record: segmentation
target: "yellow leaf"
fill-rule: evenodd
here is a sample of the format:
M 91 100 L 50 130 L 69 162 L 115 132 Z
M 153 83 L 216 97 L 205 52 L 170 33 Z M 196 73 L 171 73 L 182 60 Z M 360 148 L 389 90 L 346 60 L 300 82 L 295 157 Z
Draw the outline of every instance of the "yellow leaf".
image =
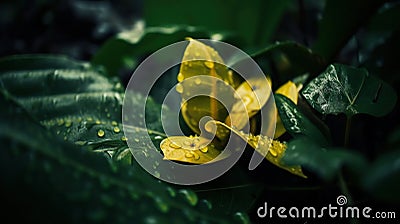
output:
M 249 121 L 246 116 L 242 115 L 247 114 L 249 119 L 256 114 L 265 104 L 268 100 L 271 94 L 270 86 L 271 82 L 265 78 L 253 78 L 243 82 L 236 90 L 237 95 L 238 93 L 238 98 L 234 104 L 229 115 L 225 120 L 225 123 L 230 126 L 233 126 L 240 130 L 246 125 Z
M 225 151 L 222 153 L 216 149 L 217 145 L 215 142 L 211 142 L 207 139 L 199 136 L 189 136 L 191 137 L 183 136 L 172 136 L 165 139 L 160 143 L 160 147 L 163 152 L 165 160 L 170 160 L 184 162 L 194 164 L 202 164 L 206 163 L 213 162 L 226 158 L 228 155 Z
M 193 77 L 199 77 L 189 84 L 193 86 L 191 86 L 187 83 L 181 86 L 177 85 L 177 91 L 182 95 L 182 115 L 187 125 L 196 133 L 200 135 L 199 122 L 202 117 L 209 116 L 216 120 L 224 121 L 224 119 L 229 115 L 225 107 L 213 97 L 223 95 L 227 98 L 232 98 L 223 102 L 230 108 L 234 101 L 232 92 L 226 92 L 226 88 L 220 88 L 215 78 L 210 81 L 200 77 L 200 76 L 208 76 L 221 79 L 221 83 L 225 83 L 235 88 L 241 83 L 241 79 L 226 67 L 223 60 L 215 50 L 199 41 L 189 38 L 190 41 L 185 50 L 177 80 L 181 82 L 186 79 Z M 189 100 L 184 99 L 194 95 L 189 91 L 199 87 L 209 89 L 209 96 L 197 96 Z
M 289 166 L 285 165 L 282 161 L 282 157 L 284 156 L 287 145 L 285 144 L 262 135 L 257 135 L 247 134 L 218 121 L 209 121 L 206 125 L 210 126 L 217 125 L 225 128 L 230 130 L 238 136 L 245 141 L 253 148 L 262 155 L 264 155 L 267 160 L 273 164 L 281 168 L 290 172 L 291 173 L 304 178 L 307 178 L 302 171 L 301 166 Z
M 276 94 L 280 94 L 285 96 L 295 103 L 297 106 L 298 97 L 300 88 L 299 90 L 296 85 L 296 84 L 291 81 L 289 81 L 283 85 L 276 90 L 275 92 Z M 276 139 L 277 138 L 284 134 L 286 131 L 282 122 L 279 116 L 279 114 L 277 114 L 277 121 L 274 138 Z

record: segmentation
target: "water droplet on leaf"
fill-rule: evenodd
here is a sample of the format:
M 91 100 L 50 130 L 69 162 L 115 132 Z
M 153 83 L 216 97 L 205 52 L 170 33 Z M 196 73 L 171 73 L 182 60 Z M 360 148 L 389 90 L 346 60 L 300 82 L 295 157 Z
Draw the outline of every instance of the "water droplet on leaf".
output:
M 204 64 L 205 66 L 211 69 L 214 68 L 214 62 L 210 61 L 205 61 Z
M 97 133 L 98 137 L 104 137 L 105 133 L 102 129 L 99 129 Z
M 176 86 L 176 91 L 179 93 L 183 93 L 183 87 L 179 82 Z

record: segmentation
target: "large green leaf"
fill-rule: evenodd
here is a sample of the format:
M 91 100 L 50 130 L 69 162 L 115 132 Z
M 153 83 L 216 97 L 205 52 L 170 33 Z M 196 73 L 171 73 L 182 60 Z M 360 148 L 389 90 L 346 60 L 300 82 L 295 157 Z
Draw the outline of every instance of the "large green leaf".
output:
M 101 72 L 83 63 L 62 57 L 50 56 L 17 56 L 0 60 L 1 69 L 0 76 L 1 90 L 10 98 L 19 104 L 36 120 L 51 131 L 65 140 L 81 145 L 88 145 L 97 150 L 107 152 L 111 155 L 118 155 L 114 158 L 122 158 L 130 155 L 122 129 L 122 111 L 123 89 L 120 82 L 107 77 Z M 130 99 L 133 105 L 143 105 L 146 101 L 149 109 L 147 119 L 149 130 L 153 130 L 153 135 L 162 129 L 159 114 L 154 112 L 161 107 L 151 100 L 137 94 Z M 132 115 L 124 119 L 141 119 Z M 17 67 L 10 67 L 10 63 L 20 65 Z M 142 131 L 147 134 L 148 129 Z
M 297 107 L 291 100 L 284 96 L 280 94 L 276 94 L 274 98 L 278 111 L 280 117 L 286 130 L 294 137 L 301 136 L 306 136 L 311 138 L 323 145 L 325 145 L 330 142 L 329 137 L 324 135 Z
M 200 223 L 232 223 L 235 219 L 235 214 L 228 215 L 214 212 L 210 207 L 204 207 L 203 203 L 211 203 L 198 198 L 194 192 L 186 189 L 177 189 L 157 180 L 140 169 L 120 163 L 110 163 L 104 156 L 91 152 L 84 147 L 64 141 L 51 131 L 47 130 L 31 119 L 24 109 L 4 97 L 1 92 L 0 97 L 1 112 L 0 110 L 0 168 L 3 172 L 0 176 L 2 205 L 3 205 L 3 221 L 10 217 L 11 222 L 48 223 Z
M 342 170 L 342 168 L 346 168 L 355 180 L 364 173 L 367 164 L 365 158 L 354 152 L 342 149 L 328 148 L 323 148 L 308 138 L 297 138 L 289 142 L 284 156 L 282 159 L 285 164 L 290 165 L 300 165 L 304 168 L 318 175 L 318 176 L 326 181 L 332 181 L 337 177 Z
M 322 19 L 319 24 L 319 27 L 317 39 L 313 46 L 313 50 L 325 57 L 330 61 L 343 47 L 363 23 L 367 22 L 369 18 L 371 18 L 383 3 L 385 3 L 385 0 L 358 0 L 354 1 L 338 0 L 328 0 L 326 3 Z
M 383 116 L 390 112 L 395 106 L 397 99 L 396 92 L 389 85 L 378 78 L 368 74 L 367 70 L 339 64 L 334 64 L 329 66 L 326 70 L 313 80 L 303 89 L 302 94 L 311 106 L 322 114 L 332 114 L 345 113 L 348 117 L 359 113 L 363 113 L 375 116 Z
M 396 150 L 385 154 L 381 156 L 373 163 L 364 176 L 362 184 L 365 190 L 377 199 L 386 201 L 395 202 L 400 202 L 400 195 L 399 191 L 400 187 L 400 150 Z
M 232 0 L 218 2 L 211 0 L 195 1 L 175 0 L 174 3 L 149 0 L 144 2 L 144 18 L 148 26 L 161 26 L 167 24 L 189 24 L 195 26 L 203 27 L 208 30 L 215 31 L 224 31 L 231 30 L 237 32 L 239 39 L 247 45 L 253 46 L 256 44 L 263 44 L 270 41 L 285 12 L 290 5 L 291 1 L 287 0 L 278 1 L 270 0 L 258 0 L 247 2 Z
M 128 70 L 128 71 L 132 72 L 142 58 L 166 46 L 180 41 L 184 41 L 186 37 L 199 38 L 203 38 L 207 39 L 211 38 L 213 34 L 201 28 L 191 26 L 175 25 L 170 26 L 156 27 L 137 27 L 131 30 L 123 31 L 116 36 L 106 41 L 96 53 L 92 59 L 92 63 L 104 66 L 109 75 L 118 76 L 120 71 Z M 225 34 L 219 34 L 221 39 L 225 38 Z

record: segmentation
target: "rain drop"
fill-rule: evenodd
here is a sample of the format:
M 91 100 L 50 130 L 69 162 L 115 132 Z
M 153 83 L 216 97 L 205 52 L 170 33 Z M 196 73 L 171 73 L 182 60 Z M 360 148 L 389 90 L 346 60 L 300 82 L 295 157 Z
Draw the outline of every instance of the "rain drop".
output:
M 184 79 L 184 75 L 181 73 L 180 72 L 177 76 L 177 78 L 178 82 L 182 82 Z
M 195 206 L 197 204 L 198 200 L 198 198 L 196 194 L 192 191 L 184 189 L 180 189 L 182 190 L 179 190 L 179 194 L 183 195 L 185 199 L 190 205 Z
M 195 155 L 191 152 L 187 152 L 185 155 L 185 157 L 190 158 L 191 158 Z
M 167 187 L 167 190 L 169 194 L 171 197 L 175 197 L 176 195 L 176 193 L 174 189 L 170 187 Z
M 98 125 L 102 123 L 101 122 L 100 120 L 96 120 L 95 123 L 96 124 Z
M 119 127 L 114 127 L 113 130 L 115 133 L 119 133 L 120 131 Z
M 201 147 L 199 150 L 204 153 L 207 153 L 208 152 L 208 148 L 206 145 L 205 147 Z
M 71 127 L 72 123 L 73 122 L 69 120 L 65 122 L 65 127 L 68 127 L 66 128 Z
M 140 140 L 137 138 L 135 138 L 134 141 L 138 143 Z
M 248 216 L 245 214 L 241 212 L 236 212 L 234 215 L 235 219 L 236 219 L 242 223 L 245 224 L 250 224 L 250 220 Z
M 102 129 L 99 129 L 97 133 L 98 137 L 104 137 L 105 133 Z
M 178 149 L 181 148 L 181 145 L 178 144 L 174 142 L 172 142 L 168 145 L 172 148 Z
M 157 170 L 156 172 L 155 170 L 154 175 L 156 178 L 160 178 L 160 174 Z M 146 157 L 147 157 L 147 156 L 146 155 Z
M 124 136 L 122 136 L 121 139 L 123 141 L 127 141 L 127 138 Z
M 183 88 L 182 84 L 178 83 L 176 86 L 176 91 L 179 93 L 183 93 Z
M 192 153 L 193 155 L 195 160 L 201 159 L 200 158 L 200 157 L 197 153 L 193 152 Z
M 62 119 L 61 119 L 57 121 L 58 126 L 62 126 L 64 124 L 64 120 Z
M 271 147 L 269 151 L 269 154 L 270 152 L 272 156 L 275 157 L 277 156 L 277 153 L 274 148 Z
M 110 123 L 114 126 L 117 126 L 119 124 L 115 121 L 113 121 Z
M 206 61 L 205 60 L 204 65 L 210 69 L 214 68 L 214 62 L 210 61 Z
M 158 208 L 161 212 L 165 213 L 169 211 L 169 206 L 159 197 L 155 197 L 154 199 L 156 204 Z
M 195 80 L 195 84 L 198 85 L 202 84 L 201 83 L 201 79 L 200 78 L 196 78 Z

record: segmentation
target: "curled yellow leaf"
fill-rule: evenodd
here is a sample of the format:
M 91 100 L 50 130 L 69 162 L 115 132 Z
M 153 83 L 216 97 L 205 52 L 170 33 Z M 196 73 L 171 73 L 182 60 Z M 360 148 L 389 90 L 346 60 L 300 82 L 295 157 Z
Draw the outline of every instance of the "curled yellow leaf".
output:
M 166 138 L 160 143 L 160 147 L 164 155 L 164 160 L 170 160 L 184 162 L 194 164 L 201 164 L 218 161 L 228 156 L 226 152 L 222 153 L 215 147 L 221 147 L 216 145 L 216 143 L 212 142 L 210 144 L 210 140 L 199 136 L 172 136 L 167 138 Z
M 288 166 L 282 162 L 282 157 L 284 156 L 287 145 L 284 143 L 272 139 L 262 135 L 253 135 L 250 133 L 248 134 L 236 129 L 229 126 L 224 123 L 217 121 L 209 121 L 206 125 L 210 126 L 215 125 L 223 127 L 230 130 L 242 139 L 249 145 L 262 155 L 265 155 L 265 157 L 268 161 L 282 169 L 289 171 L 291 173 L 304 178 L 308 178 L 302 171 L 301 166 Z

